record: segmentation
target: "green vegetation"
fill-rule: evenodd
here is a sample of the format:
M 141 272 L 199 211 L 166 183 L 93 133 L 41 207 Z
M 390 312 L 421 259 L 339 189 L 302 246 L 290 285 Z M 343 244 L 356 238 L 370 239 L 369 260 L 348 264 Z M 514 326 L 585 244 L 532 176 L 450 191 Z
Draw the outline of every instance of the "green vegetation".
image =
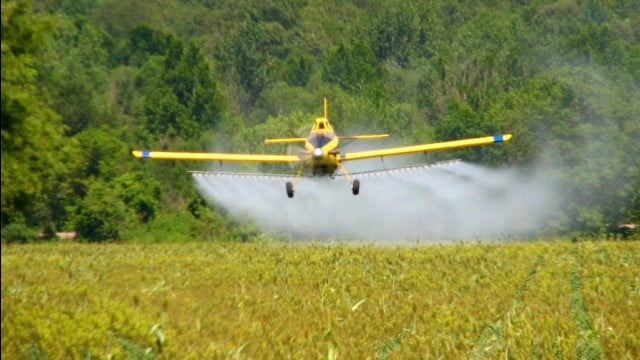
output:
M 386 247 L 361 245 L 198 243 L 166 244 L 35 244 L 2 246 L 2 358 L 310 358 L 529 358 L 636 359 L 640 354 L 640 286 L 637 271 L 640 267 L 640 243 L 636 242 L 547 242 Z
M 135 239 L 143 232 L 158 234 L 154 241 L 185 238 L 227 239 L 256 237 L 253 227 L 203 204 L 185 171 L 202 164 L 135 161 L 128 151 L 132 149 L 263 151 L 261 140 L 268 135 L 288 136 L 322 112 L 321 99 L 328 95 L 335 127 L 344 133 L 352 129 L 392 133 L 399 143 L 414 143 L 511 132 L 516 140 L 509 145 L 434 154 L 435 159 L 455 157 L 487 165 L 531 167 L 539 163 L 554 164 L 554 174 L 571 196 L 544 231 L 568 234 L 601 234 L 618 224 L 640 222 L 640 8 L 637 1 L 469 1 L 462 3 L 443 1 L 236 1 L 10 0 L 2 2 L 2 241 L 27 241 L 42 233 L 48 237 L 58 231 L 77 231 L 81 238 L 92 241 Z M 171 216 L 182 221 L 166 221 Z

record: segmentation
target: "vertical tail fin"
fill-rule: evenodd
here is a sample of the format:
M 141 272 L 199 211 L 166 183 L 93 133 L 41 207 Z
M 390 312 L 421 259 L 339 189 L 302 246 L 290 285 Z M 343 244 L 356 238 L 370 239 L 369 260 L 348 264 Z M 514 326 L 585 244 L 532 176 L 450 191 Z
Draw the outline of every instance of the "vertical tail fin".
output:
M 328 98 L 324 97 L 324 118 L 327 119 L 328 119 L 328 110 L 327 99 Z

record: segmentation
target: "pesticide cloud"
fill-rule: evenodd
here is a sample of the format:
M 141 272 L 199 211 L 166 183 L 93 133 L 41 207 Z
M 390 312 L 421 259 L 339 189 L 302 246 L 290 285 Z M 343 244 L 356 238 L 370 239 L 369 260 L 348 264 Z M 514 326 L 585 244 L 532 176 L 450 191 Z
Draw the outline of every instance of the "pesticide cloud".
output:
M 401 171 L 385 172 L 376 176 L 358 176 L 361 182 L 360 195 L 352 196 L 348 182 L 343 178 L 302 178 L 292 199 L 286 198 L 285 178 L 194 174 L 197 190 L 213 204 L 224 208 L 236 215 L 245 216 L 257 221 L 266 231 L 285 232 L 295 237 L 314 239 L 325 238 L 340 238 L 379 242 L 418 241 L 422 242 L 467 239 L 501 239 L 532 234 L 545 225 L 559 199 L 559 189 L 545 176 L 543 171 L 525 173 L 515 169 L 493 169 L 462 162 L 456 162 L 432 167 Z

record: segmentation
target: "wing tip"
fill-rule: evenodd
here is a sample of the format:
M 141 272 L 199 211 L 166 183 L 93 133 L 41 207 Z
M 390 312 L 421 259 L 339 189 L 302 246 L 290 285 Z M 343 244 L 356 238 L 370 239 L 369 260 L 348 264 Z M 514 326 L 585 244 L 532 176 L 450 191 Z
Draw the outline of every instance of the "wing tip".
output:
M 494 136 L 494 143 L 496 143 L 507 142 L 511 140 L 512 136 L 511 134 L 504 134 L 502 135 L 498 135 Z
M 150 156 L 150 151 L 143 151 L 136 150 L 132 151 L 133 156 L 137 158 L 149 158 Z

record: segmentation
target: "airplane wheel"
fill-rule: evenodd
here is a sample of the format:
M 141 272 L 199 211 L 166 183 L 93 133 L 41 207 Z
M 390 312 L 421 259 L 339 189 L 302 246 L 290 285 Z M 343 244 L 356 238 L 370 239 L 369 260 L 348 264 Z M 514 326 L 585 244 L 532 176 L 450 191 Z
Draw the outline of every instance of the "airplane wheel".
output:
M 352 187 L 352 191 L 353 195 L 358 195 L 359 193 L 360 183 L 358 179 L 355 179 L 353 182 Z
M 291 182 L 287 182 L 286 185 L 286 191 L 288 198 L 292 198 L 294 195 L 293 184 Z

